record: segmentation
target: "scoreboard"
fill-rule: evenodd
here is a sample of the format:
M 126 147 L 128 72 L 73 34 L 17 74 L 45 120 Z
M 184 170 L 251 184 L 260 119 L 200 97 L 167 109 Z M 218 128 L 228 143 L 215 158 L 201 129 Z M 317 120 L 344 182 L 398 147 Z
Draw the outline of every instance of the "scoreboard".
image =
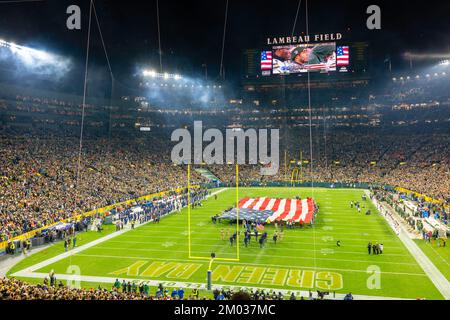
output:
M 258 49 L 248 49 L 244 51 L 243 58 L 243 73 L 246 78 L 298 75 L 303 73 L 312 72 L 320 74 L 333 74 L 337 75 L 342 74 L 353 73 L 360 74 L 367 73 L 369 68 L 368 61 L 369 51 L 369 46 L 367 42 L 353 42 L 343 39 L 342 33 L 332 33 L 330 34 L 319 34 L 308 36 L 301 36 L 268 38 L 265 44 Z

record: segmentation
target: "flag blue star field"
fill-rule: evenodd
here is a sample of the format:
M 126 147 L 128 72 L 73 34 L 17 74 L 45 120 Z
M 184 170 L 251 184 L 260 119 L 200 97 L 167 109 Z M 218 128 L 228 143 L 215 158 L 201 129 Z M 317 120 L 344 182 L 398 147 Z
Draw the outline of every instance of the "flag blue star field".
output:
M 244 208 L 240 209 L 239 210 L 239 220 L 245 220 L 249 222 L 266 222 L 269 217 L 273 215 L 273 211 L 267 210 L 259 210 Z M 221 219 L 236 220 L 236 208 L 233 208 L 233 209 L 224 213 L 220 216 Z

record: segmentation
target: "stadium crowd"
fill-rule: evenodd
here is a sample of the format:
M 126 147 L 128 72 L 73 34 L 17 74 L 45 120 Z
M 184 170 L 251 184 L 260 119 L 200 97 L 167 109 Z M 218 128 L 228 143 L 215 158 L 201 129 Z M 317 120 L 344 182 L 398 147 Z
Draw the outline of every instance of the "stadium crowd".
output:
M 166 147 L 152 140 L 134 140 L 128 144 L 100 139 L 86 140 L 83 147 L 82 159 L 77 187 L 77 172 L 78 142 L 75 138 L 13 137 L 2 136 L 0 144 L 1 157 L 0 164 L 0 240 L 6 240 L 23 233 L 80 213 L 144 195 L 186 186 L 187 176 L 186 167 L 172 165 Z M 423 139 L 424 143 L 417 146 L 412 139 L 403 139 L 396 136 L 385 136 L 381 139 L 367 135 L 354 140 L 350 136 L 341 135 L 328 141 L 333 147 L 326 159 L 322 145 L 318 143 L 313 164 L 313 181 L 350 183 L 363 182 L 374 184 L 385 184 L 407 188 L 443 201 L 450 200 L 450 186 L 442 179 L 447 176 L 450 162 L 450 137 L 446 135 L 436 135 L 431 137 L 417 136 L 416 139 Z M 285 172 L 282 162 L 277 176 L 260 176 L 260 165 L 240 167 L 240 181 L 245 184 L 256 181 L 260 183 L 285 180 Z M 234 183 L 236 169 L 231 165 L 212 165 L 207 168 L 223 182 Z M 302 172 L 302 181 L 311 181 L 310 164 L 304 164 Z M 208 181 L 192 170 L 191 184 Z M 286 177 L 290 181 L 292 168 L 290 164 Z M 303 159 L 310 159 L 306 151 Z M 331 159 L 339 159 L 338 165 Z
M 164 288 L 161 283 L 155 290 L 154 294 L 150 293 L 150 288 L 146 282 L 133 283 L 116 280 L 111 289 L 107 289 L 100 286 L 98 288 L 82 289 L 65 286 L 62 281 L 57 282 L 57 280 L 51 272 L 48 277 L 44 279 L 44 284 L 30 284 L 14 278 L 0 278 L 0 300 L 287 300 L 296 300 L 299 298 L 293 293 L 289 296 L 284 296 L 281 292 L 260 290 L 244 290 L 234 291 L 231 289 L 214 289 L 212 293 L 207 296 L 201 295 L 199 290 L 194 288 L 186 292 L 189 289 L 177 288 Z M 322 300 L 330 293 L 318 291 L 315 298 L 312 291 L 310 291 L 308 297 L 300 296 L 300 300 Z M 354 300 L 350 292 L 345 296 L 344 300 Z
M 162 159 L 161 153 L 152 153 L 147 145 L 129 145 L 117 144 L 110 148 L 101 140 L 91 144 L 87 140 L 84 146 L 77 188 L 77 141 L 70 139 L 52 140 L 26 137 L 14 139 L 1 137 L 0 150 L 2 155 L 0 162 L 0 240 L 6 240 L 20 234 L 58 221 L 76 214 L 152 193 L 170 190 L 185 186 L 187 178 L 185 169 L 173 165 L 167 160 Z M 194 173 L 190 183 L 198 183 L 202 179 Z
M 176 128 L 183 122 L 192 123 L 193 117 L 202 116 L 225 128 L 232 121 L 239 119 L 244 123 L 255 118 L 239 111 L 238 118 L 228 119 L 225 112 L 210 118 L 207 112 L 177 114 L 173 116 L 151 114 L 153 121 L 159 122 L 159 129 L 144 134 L 134 129 L 135 121 L 140 121 L 141 114 L 123 114 L 114 109 L 100 105 L 87 105 L 85 137 L 82 147 L 80 169 L 78 173 L 79 128 L 80 104 L 63 100 L 21 96 L 0 99 L 0 151 L 2 155 L 0 159 L 0 241 L 7 240 L 26 232 L 79 213 L 156 192 L 174 189 L 186 185 L 187 175 L 185 166 L 174 166 L 170 160 L 171 143 L 170 139 L 171 129 L 161 127 L 176 121 Z M 304 181 L 339 183 L 355 183 L 384 184 L 409 189 L 448 203 L 450 196 L 450 188 L 448 183 L 450 158 L 450 135 L 444 130 L 428 133 L 416 128 L 384 129 L 324 129 L 314 126 L 313 131 L 313 169 L 311 173 L 310 164 L 304 162 L 300 179 Z M 240 182 L 244 184 L 290 180 L 293 167 L 290 160 L 298 161 L 300 149 L 304 160 L 310 160 L 308 131 L 294 126 L 286 134 L 282 132 L 280 151 L 280 167 L 277 176 L 260 176 L 260 165 L 240 166 Z M 206 167 L 223 182 L 233 184 L 235 180 L 235 168 L 231 165 L 212 165 Z M 207 182 L 206 178 L 191 170 L 191 183 Z M 105 133 L 108 125 L 104 120 L 113 109 L 115 122 L 108 124 L 115 129 Z M 284 167 L 284 150 L 287 150 L 287 171 Z

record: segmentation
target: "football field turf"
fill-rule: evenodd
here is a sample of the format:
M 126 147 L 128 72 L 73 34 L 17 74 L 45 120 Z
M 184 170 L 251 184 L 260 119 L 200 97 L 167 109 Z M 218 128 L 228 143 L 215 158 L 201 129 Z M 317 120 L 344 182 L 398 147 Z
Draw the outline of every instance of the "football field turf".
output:
M 236 244 L 231 245 L 227 237 L 221 240 L 221 228 L 231 236 L 236 230 L 236 226 L 225 222 L 213 224 L 210 216 L 236 205 L 236 189 L 230 188 L 203 202 L 203 207 L 191 209 L 190 217 L 191 239 L 191 257 L 209 257 L 212 251 L 219 258 L 212 263 L 213 284 L 248 287 L 271 288 L 300 291 L 318 290 L 359 295 L 406 298 L 443 299 L 441 295 L 427 276 L 370 201 L 360 201 L 364 191 L 356 189 L 325 189 L 293 188 L 239 188 L 239 199 L 246 197 L 269 197 L 288 198 L 313 196 L 320 207 L 314 227 L 284 229 L 284 237 L 275 244 L 272 240 L 274 225 L 267 225 L 265 229 L 269 236 L 265 247 L 261 248 L 254 238 L 246 248 L 240 238 L 238 258 Z M 34 272 L 47 273 L 53 270 L 58 274 L 66 274 L 69 266 L 78 266 L 84 281 L 93 281 L 97 278 L 112 281 L 118 278 L 179 282 L 190 284 L 205 284 L 209 261 L 205 259 L 190 259 L 188 240 L 188 215 L 186 207 L 181 213 L 175 213 L 163 218 L 159 224 L 150 223 L 105 241 L 71 256 L 42 267 Z M 384 247 L 383 254 L 377 255 L 367 254 L 368 241 L 382 243 Z M 352 200 L 361 202 L 365 206 L 360 213 L 349 205 Z M 364 215 L 367 209 L 371 209 L 372 215 Z M 341 246 L 335 245 L 339 239 Z

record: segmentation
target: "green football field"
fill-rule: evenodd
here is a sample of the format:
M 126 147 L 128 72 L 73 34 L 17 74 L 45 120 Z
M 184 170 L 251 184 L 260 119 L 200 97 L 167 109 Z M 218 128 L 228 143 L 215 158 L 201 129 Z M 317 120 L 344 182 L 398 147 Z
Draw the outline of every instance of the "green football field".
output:
M 272 240 L 275 226 L 269 225 L 264 229 L 269 235 L 267 244 L 263 249 L 253 240 L 247 248 L 241 241 L 238 248 L 231 245 L 227 237 L 221 240 L 221 230 L 230 235 L 236 231 L 236 226 L 225 223 L 212 224 L 211 216 L 236 205 L 236 189 L 230 188 L 203 202 L 203 206 L 191 210 L 189 220 L 188 209 L 164 217 L 159 224 L 150 223 L 112 238 L 60 260 L 32 271 L 46 275 L 52 270 L 61 275 L 69 273 L 69 266 L 77 266 L 81 274 L 81 281 L 89 283 L 112 283 L 116 278 L 127 279 L 150 280 L 154 283 L 163 282 L 168 286 L 205 284 L 210 253 L 215 251 L 217 258 L 211 266 L 213 284 L 240 287 L 270 288 L 298 291 L 318 290 L 359 295 L 386 297 L 442 299 L 441 295 L 427 276 L 370 201 L 360 201 L 364 191 L 355 189 L 287 188 L 239 188 L 238 198 L 249 197 L 269 197 L 288 198 L 313 196 L 320 208 L 314 227 L 284 229 L 284 237 L 275 244 Z M 44 260 L 64 251 L 62 245 L 52 248 L 52 253 L 46 256 L 38 255 L 29 257 L 14 268 L 12 273 L 39 262 L 37 256 Z M 369 241 L 383 243 L 384 251 L 382 255 L 368 255 L 367 246 Z M 348 204 L 353 200 L 362 202 L 365 207 L 360 213 Z M 363 214 L 368 208 L 372 211 L 371 215 Z M 189 251 L 189 224 L 191 245 Z M 335 245 L 339 239 L 341 246 Z

